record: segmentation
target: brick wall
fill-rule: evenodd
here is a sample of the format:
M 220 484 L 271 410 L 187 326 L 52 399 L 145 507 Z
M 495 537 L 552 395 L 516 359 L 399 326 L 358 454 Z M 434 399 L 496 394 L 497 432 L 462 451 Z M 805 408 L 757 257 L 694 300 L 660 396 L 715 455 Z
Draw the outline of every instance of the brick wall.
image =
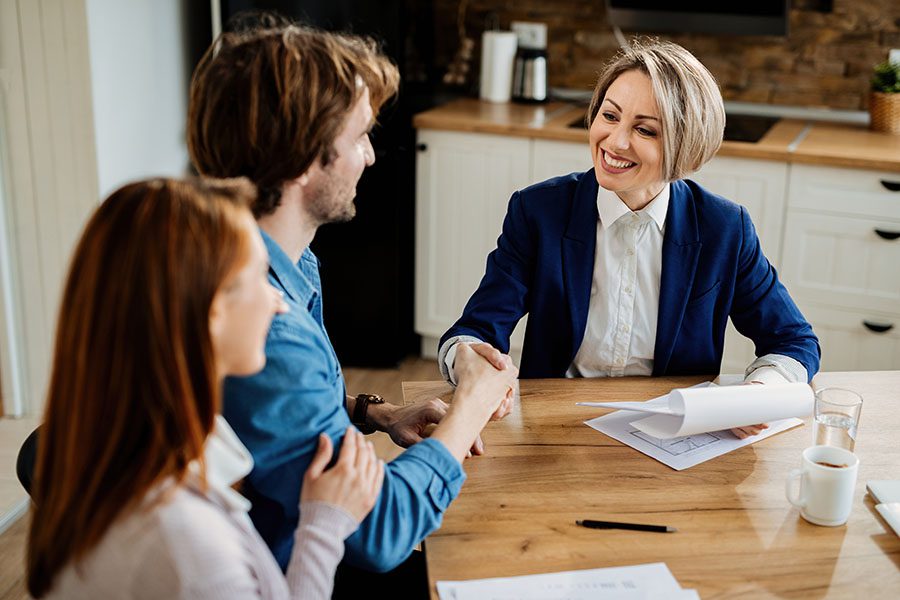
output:
M 678 34 L 656 34 L 661 38 L 679 43 L 694 53 L 718 79 L 726 99 L 734 100 L 844 109 L 866 109 L 871 66 L 887 58 L 889 48 L 900 48 L 900 0 L 794 0 L 790 16 L 790 32 L 787 37 Z M 603 0 L 469 0 L 466 15 L 466 33 L 480 44 L 481 33 L 492 19 L 498 20 L 501 27 L 507 30 L 512 20 L 540 21 L 548 24 L 549 77 L 551 86 L 590 90 L 600 68 L 619 48 L 607 22 Z M 447 65 L 459 44 L 456 24 L 459 0 L 435 0 L 434 13 L 436 24 L 435 53 L 438 65 Z M 473 80 L 477 81 L 478 54 L 473 59 Z

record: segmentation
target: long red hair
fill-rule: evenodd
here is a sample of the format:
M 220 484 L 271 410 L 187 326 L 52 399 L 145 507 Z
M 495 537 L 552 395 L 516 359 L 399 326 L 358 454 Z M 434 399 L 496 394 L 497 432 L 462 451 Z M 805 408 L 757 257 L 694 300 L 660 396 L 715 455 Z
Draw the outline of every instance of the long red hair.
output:
M 102 203 L 91 217 L 75 250 L 61 303 L 52 371 L 37 458 L 33 496 L 35 505 L 27 549 L 28 590 L 36 598 L 48 593 L 59 571 L 94 548 L 117 517 L 136 507 L 154 485 L 168 477 L 181 481 L 190 462 L 202 458 L 203 443 L 212 430 L 220 402 L 220 388 L 209 329 L 209 312 L 214 296 L 226 277 L 249 256 L 247 221 L 256 190 L 245 180 L 212 181 L 155 179 L 125 185 Z

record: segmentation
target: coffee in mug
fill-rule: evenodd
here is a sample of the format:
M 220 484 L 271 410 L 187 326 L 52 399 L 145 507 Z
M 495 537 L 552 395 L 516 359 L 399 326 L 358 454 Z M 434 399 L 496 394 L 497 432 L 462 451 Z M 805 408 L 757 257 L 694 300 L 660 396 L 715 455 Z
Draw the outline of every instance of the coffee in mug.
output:
M 787 499 L 800 509 L 802 518 L 813 524 L 827 526 L 839 526 L 847 522 L 852 509 L 853 497 L 858 470 L 859 460 L 852 452 L 843 448 L 820 445 L 805 449 L 802 454 L 801 468 L 791 471 L 785 487 Z M 799 491 L 798 495 L 793 494 L 792 486 L 794 479 L 800 479 Z

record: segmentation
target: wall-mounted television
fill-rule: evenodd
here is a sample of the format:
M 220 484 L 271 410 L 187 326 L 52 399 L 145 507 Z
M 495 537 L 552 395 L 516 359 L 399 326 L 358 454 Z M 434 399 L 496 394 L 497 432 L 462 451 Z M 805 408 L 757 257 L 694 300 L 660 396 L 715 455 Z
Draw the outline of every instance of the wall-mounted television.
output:
M 790 0 L 731 0 L 727 1 L 685 0 L 678 2 L 670 0 L 605 0 L 608 18 L 611 25 L 630 31 L 705 33 L 737 35 L 787 35 L 788 31 Z

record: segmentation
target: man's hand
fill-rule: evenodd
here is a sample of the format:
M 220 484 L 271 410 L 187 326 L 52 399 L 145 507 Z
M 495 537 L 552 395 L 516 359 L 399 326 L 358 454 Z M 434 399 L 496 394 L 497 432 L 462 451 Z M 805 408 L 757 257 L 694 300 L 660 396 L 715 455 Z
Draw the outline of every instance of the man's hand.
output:
M 370 406 L 368 416 L 376 428 L 389 434 L 394 443 L 402 447 L 408 447 L 424 439 L 430 426 L 439 423 L 447 411 L 448 405 L 443 401 L 437 398 L 403 406 L 387 403 Z
M 428 437 L 430 433 L 431 426 L 440 422 L 449 408 L 448 404 L 438 398 L 402 406 L 387 403 L 370 406 L 368 416 L 376 428 L 389 434 L 394 443 L 405 448 L 413 445 Z M 484 445 L 479 435 L 469 452 L 478 456 L 484 453 Z
M 468 344 L 474 351 L 485 359 L 497 369 L 502 370 L 514 366 L 510 356 L 499 351 L 487 342 Z M 491 417 L 491 420 L 500 420 L 509 414 L 512 409 L 515 396 L 515 392 L 514 388 L 510 387 L 504 399 L 498 408 Z M 481 442 L 480 435 L 472 450 L 473 454 L 483 454 L 483 444 L 479 451 L 475 451 Z

